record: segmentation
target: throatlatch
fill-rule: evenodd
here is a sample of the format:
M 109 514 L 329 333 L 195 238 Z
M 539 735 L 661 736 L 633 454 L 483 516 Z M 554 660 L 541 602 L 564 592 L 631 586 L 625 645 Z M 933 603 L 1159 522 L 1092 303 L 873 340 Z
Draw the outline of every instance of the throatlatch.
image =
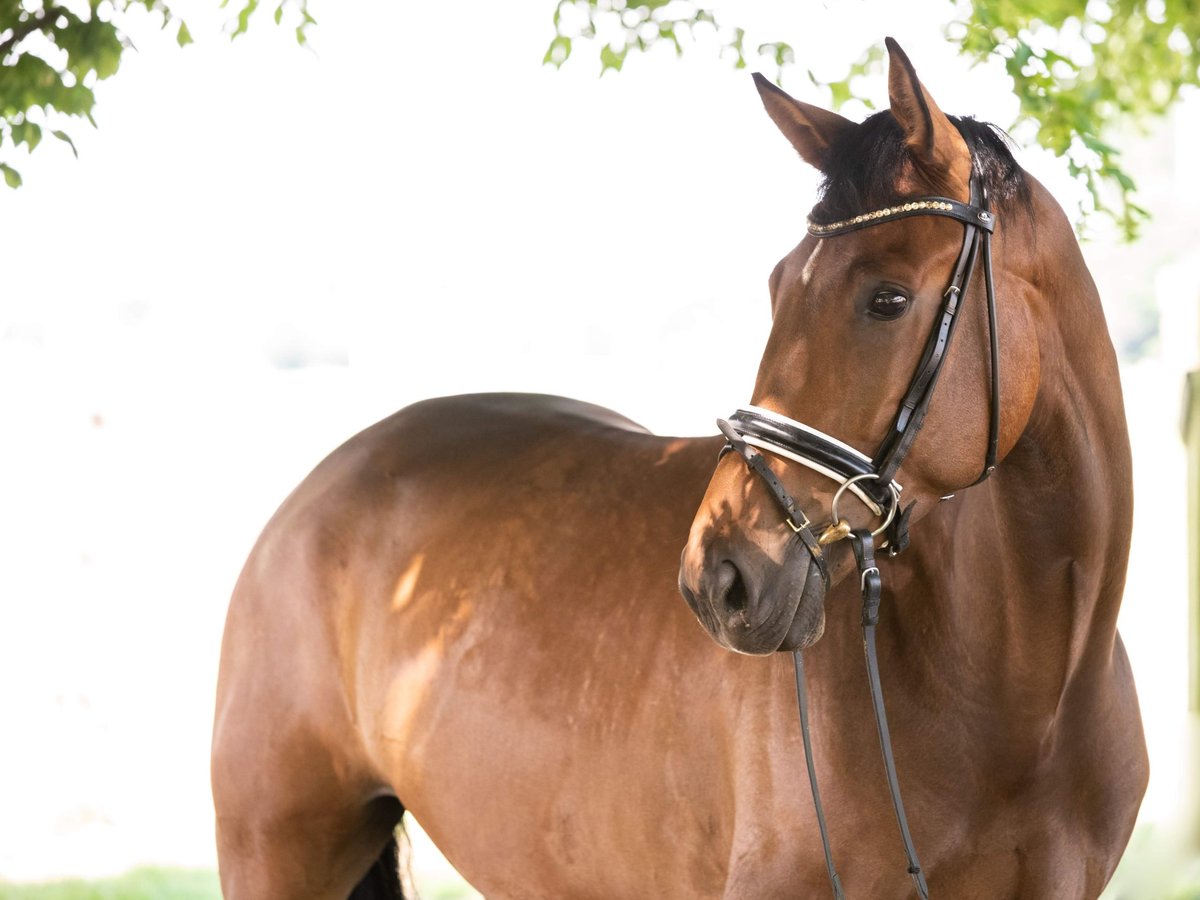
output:
M 892 425 L 873 458 L 836 439 L 773 410 L 749 406 L 716 423 L 727 440 L 721 454 L 736 451 L 765 484 L 784 513 L 786 523 L 806 546 L 827 588 L 829 577 L 825 547 L 840 540 L 849 539 L 857 561 L 862 599 L 862 623 L 866 666 L 887 781 L 912 880 L 920 900 L 929 900 L 928 887 L 911 837 L 898 782 L 878 668 L 875 633 L 882 596 L 882 580 L 875 559 L 875 538 L 883 536 L 890 557 L 902 552 L 908 544 L 908 520 L 914 503 L 901 510 L 901 487 L 894 478 L 922 426 L 958 321 L 958 315 L 978 258 L 982 255 L 990 342 L 991 386 L 989 432 L 982 473 L 973 484 L 983 481 L 994 471 L 998 452 L 1000 386 L 997 320 L 989 240 L 996 221 L 988 209 L 980 175 L 972 168 L 969 204 L 941 197 L 919 198 L 836 222 L 822 224 L 809 220 L 809 232 L 821 239 L 908 217 L 932 215 L 953 218 L 965 224 L 964 240 L 932 331 Z M 760 450 L 801 464 L 839 483 L 831 507 L 831 522 L 819 532 L 768 465 Z M 794 655 L 799 710 L 808 774 L 829 878 L 836 900 L 844 900 L 844 891 L 836 871 L 818 786 L 809 731 L 807 693 L 801 650 Z M 884 524 L 874 530 L 854 529 L 839 516 L 838 504 L 846 490 L 855 494 Z

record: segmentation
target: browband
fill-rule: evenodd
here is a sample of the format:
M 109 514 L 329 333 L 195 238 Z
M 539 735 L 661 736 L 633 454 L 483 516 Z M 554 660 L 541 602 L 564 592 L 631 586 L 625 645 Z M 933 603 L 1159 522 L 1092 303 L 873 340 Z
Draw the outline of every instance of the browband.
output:
M 955 219 L 969 225 L 978 227 L 990 233 L 994 230 L 995 218 L 990 212 L 977 205 L 963 203 L 949 198 L 939 197 L 925 197 L 857 215 L 844 220 L 821 224 L 808 217 L 808 232 L 819 237 L 834 236 L 893 220 L 917 216 L 937 215 Z

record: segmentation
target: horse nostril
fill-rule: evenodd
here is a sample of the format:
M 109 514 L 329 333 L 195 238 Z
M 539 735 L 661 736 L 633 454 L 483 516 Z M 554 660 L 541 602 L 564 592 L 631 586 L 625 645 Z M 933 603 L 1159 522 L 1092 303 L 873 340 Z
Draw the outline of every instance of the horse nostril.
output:
M 719 601 L 723 600 L 725 607 L 732 611 L 741 611 L 746 608 L 747 600 L 747 594 L 744 581 L 739 570 L 732 562 L 726 560 L 719 563 L 714 584 L 714 598 Z

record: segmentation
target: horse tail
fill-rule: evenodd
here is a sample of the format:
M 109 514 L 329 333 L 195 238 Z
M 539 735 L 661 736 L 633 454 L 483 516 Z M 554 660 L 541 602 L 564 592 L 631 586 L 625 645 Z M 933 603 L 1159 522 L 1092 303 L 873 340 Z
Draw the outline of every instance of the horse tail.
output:
M 404 881 L 401 874 L 402 866 L 407 869 L 409 850 L 408 836 L 401 821 L 393 832 L 374 863 L 350 894 L 348 900 L 407 900 L 403 885 Z

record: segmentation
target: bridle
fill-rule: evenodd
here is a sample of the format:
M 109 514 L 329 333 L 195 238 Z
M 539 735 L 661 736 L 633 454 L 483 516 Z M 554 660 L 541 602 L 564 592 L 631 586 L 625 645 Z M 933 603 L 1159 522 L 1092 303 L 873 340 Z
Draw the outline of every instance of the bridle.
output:
M 933 329 L 889 431 L 872 458 L 818 430 L 773 411 L 755 407 L 743 407 L 717 425 L 728 440 L 721 453 L 736 451 L 763 481 L 784 512 L 786 524 L 807 547 L 825 585 L 830 585 L 824 546 L 844 538 L 850 539 L 859 571 L 865 652 L 872 699 L 890 793 L 912 880 L 921 899 L 928 900 L 928 889 L 910 834 L 898 784 L 878 670 L 875 634 L 881 597 L 881 577 L 874 557 L 875 538 L 882 535 L 890 556 L 898 555 L 908 545 L 908 522 L 914 503 L 901 510 L 901 487 L 894 478 L 922 426 L 957 326 L 959 311 L 978 258 L 982 256 L 990 339 L 991 385 L 989 433 L 983 469 L 973 485 L 985 480 L 995 469 L 999 434 L 1000 375 L 997 321 L 990 244 L 995 219 L 989 208 L 981 176 L 972 163 L 969 204 L 942 197 L 921 197 L 831 223 L 819 223 L 809 217 L 808 232 L 823 239 L 913 216 L 943 216 L 964 223 L 964 239 Z M 802 464 L 840 483 L 831 505 L 831 523 L 817 535 L 812 523 L 766 463 L 759 449 Z M 809 780 L 822 840 L 826 866 L 835 898 L 845 897 L 834 865 L 814 767 L 808 723 L 807 694 L 801 650 L 794 654 L 798 701 Z M 852 529 L 838 514 L 838 502 L 848 489 L 885 521 L 878 529 Z
M 940 312 L 893 422 L 873 458 L 832 437 L 776 412 L 758 407 L 745 407 L 716 423 L 728 441 L 720 453 L 735 451 L 764 482 L 784 512 L 786 523 L 808 550 L 827 589 L 830 581 L 823 547 L 842 539 L 850 539 L 859 572 L 865 653 L 873 705 L 889 789 L 911 876 L 919 896 L 928 900 L 928 889 L 910 834 L 898 784 L 878 670 L 875 635 L 881 597 L 881 576 L 875 560 L 875 538 L 882 536 L 889 555 L 896 556 L 908 545 L 908 520 L 915 503 L 901 510 L 901 487 L 894 478 L 922 426 L 957 326 L 959 311 L 978 259 L 982 256 L 990 340 L 991 382 L 989 433 L 982 473 L 971 485 L 984 481 L 995 469 L 999 435 L 1000 376 L 997 322 L 990 242 L 996 219 L 989 209 L 981 175 L 972 161 L 969 204 L 942 197 L 921 197 L 831 223 L 807 222 L 810 234 L 823 239 L 913 216 L 944 216 L 964 223 L 964 240 L 943 299 Z M 769 467 L 759 449 L 803 465 L 840 483 L 831 505 L 831 522 L 819 532 Z M 801 650 L 793 652 L 802 732 L 811 791 L 822 840 L 826 866 L 835 898 L 845 898 L 834 865 L 814 767 L 808 723 L 807 694 Z M 876 529 L 853 529 L 839 515 L 839 502 L 847 490 L 853 493 L 884 523 Z

